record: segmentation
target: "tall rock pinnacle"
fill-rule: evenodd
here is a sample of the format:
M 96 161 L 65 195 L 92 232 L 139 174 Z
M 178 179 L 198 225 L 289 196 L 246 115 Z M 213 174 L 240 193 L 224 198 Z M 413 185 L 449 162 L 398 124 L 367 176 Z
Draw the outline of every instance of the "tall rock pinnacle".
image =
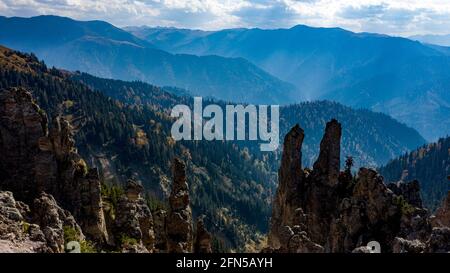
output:
M 380 243 L 382 252 L 448 252 L 450 230 L 448 226 L 448 200 L 438 212 L 434 222 L 437 227 L 432 230 L 427 211 L 422 208 L 419 192 L 419 185 L 417 181 L 404 185 L 391 185 L 389 189 L 383 182 L 383 178 L 375 170 L 364 168 L 359 169 L 357 177 L 340 171 L 340 150 L 341 126 L 335 119 L 327 123 L 324 136 L 321 143 L 319 156 L 311 173 L 302 170 L 300 149 L 304 137 L 301 129 L 296 125 L 285 137 L 283 154 L 279 174 L 279 185 L 273 207 L 269 239 L 269 247 L 266 251 L 299 253 L 308 252 L 370 252 L 366 245 L 372 240 Z
M 320 144 L 320 151 L 319 156 L 313 167 L 314 169 L 314 175 L 318 177 L 322 181 L 331 186 L 337 185 L 340 171 L 340 146 L 341 136 L 342 132 L 341 125 L 337 120 L 333 119 L 326 124 L 325 133 Z
M 269 235 L 269 240 L 272 245 L 279 246 L 279 233 L 278 228 L 285 225 L 291 225 L 294 217 L 294 213 L 300 202 L 299 193 L 302 189 L 301 185 L 303 176 L 303 172 L 301 164 L 302 155 L 301 154 L 301 149 L 304 137 L 304 131 L 297 125 L 293 127 L 285 137 L 281 162 L 281 166 L 279 170 L 279 184 L 273 206 L 271 225 L 271 231 Z
M 177 253 L 187 253 L 192 252 L 192 241 L 193 237 L 192 218 L 192 212 L 189 203 L 189 191 L 186 177 L 185 164 L 180 159 L 176 158 L 173 161 L 173 181 L 172 190 L 169 199 L 170 210 L 168 215 L 166 229 L 167 227 L 168 247 L 168 252 Z

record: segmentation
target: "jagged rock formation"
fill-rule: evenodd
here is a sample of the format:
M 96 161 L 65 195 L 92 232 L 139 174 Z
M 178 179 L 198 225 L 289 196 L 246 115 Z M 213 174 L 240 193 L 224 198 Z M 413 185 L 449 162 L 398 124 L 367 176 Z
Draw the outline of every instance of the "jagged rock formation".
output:
M 128 180 L 126 188 L 126 195 L 121 197 L 119 201 L 116 214 L 115 229 L 116 243 L 120 244 L 122 248 L 129 249 L 133 252 L 153 252 L 155 239 L 153 227 L 153 218 L 150 210 L 142 196 L 143 189 L 142 185 L 133 180 Z M 137 244 L 140 248 L 135 248 Z
M 0 150 L 3 155 L 0 159 L 0 189 L 15 192 L 17 198 L 29 204 L 43 192 L 50 194 L 57 200 L 60 205 L 69 210 L 85 231 L 87 236 L 98 241 L 107 241 L 107 235 L 102 208 L 100 182 L 96 169 L 89 169 L 84 161 L 78 154 L 75 147 L 70 124 L 61 117 L 55 117 L 49 131 L 46 115 L 33 100 L 31 94 L 22 88 L 11 88 L 0 92 Z
M 280 247 L 279 228 L 285 226 L 292 226 L 295 209 L 298 208 L 299 193 L 304 190 L 299 188 L 304 175 L 301 165 L 301 148 L 304 137 L 304 132 L 297 124 L 285 137 L 281 165 L 279 171 L 279 183 L 277 193 L 274 201 L 271 225 L 271 231 L 269 235 L 269 239 L 274 247 Z
M 321 145 L 321 151 L 312 171 L 301 168 L 301 147 L 304 137 L 303 130 L 296 125 L 285 137 L 283 154 L 279 174 L 279 185 L 274 202 L 269 237 L 270 248 L 265 251 L 291 252 L 369 252 L 366 246 L 369 241 L 378 241 L 383 252 L 442 252 L 449 248 L 448 231 L 444 228 L 432 229 L 428 213 L 422 206 L 418 182 L 385 185 L 381 176 L 373 170 L 362 167 L 354 178 L 349 171 L 340 172 L 340 148 L 341 126 L 335 119 L 327 123 Z
M 42 190 L 42 186 L 37 183 L 35 176 L 36 163 L 35 158 L 39 152 L 39 139 L 46 134 L 46 119 L 43 113 L 39 108 L 32 100 L 31 94 L 23 89 L 15 88 L 0 91 L 0 149 L 2 153 L 0 160 L 0 167 L 1 181 L 0 188 L 10 190 L 17 193 L 17 198 L 31 200 L 38 195 L 38 191 Z M 32 196 L 32 199 L 26 197 Z
M 204 225 L 204 218 L 205 217 L 201 216 L 197 218 L 196 233 L 194 247 L 194 253 L 212 253 L 212 248 L 211 244 L 212 238 L 211 234 L 207 231 Z
M 84 236 L 81 229 L 70 212 L 64 210 L 59 207 L 55 199 L 50 194 L 43 193 L 33 201 L 33 207 L 32 222 L 39 225 L 51 250 L 58 253 L 64 252 L 65 239 L 64 236 L 64 230 L 69 229 L 73 231 L 77 237 L 77 241 L 79 242 L 83 240 Z
M 15 200 L 11 192 L 0 192 L 0 252 L 5 252 L 9 251 L 16 252 L 47 252 L 60 253 L 65 251 L 64 247 L 66 242 L 65 234 L 68 230 L 73 231 L 75 238 L 79 241 L 85 240 L 83 233 L 73 217 L 69 212 L 60 208 L 52 196 L 44 193 L 34 200 L 31 208 L 19 201 Z
M 91 239 L 101 242 L 106 242 L 108 238 L 104 216 L 102 208 L 101 189 L 101 185 L 98 173 L 96 169 L 89 169 L 84 161 L 76 151 L 75 144 L 73 139 L 71 126 L 69 122 L 60 117 L 56 117 L 50 130 L 47 136 L 39 138 L 39 147 L 42 152 L 36 162 L 42 171 L 38 173 L 38 179 L 46 182 L 44 190 L 50 193 L 67 209 L 71 212 Z M 55 166 L 49 173 L 48 164 Z
M 173 161 L 173 181 L 172 190 L 169 199 L 170 210 L 169 211 L 166 224 L 167 237 L 168 241 L 168 252 L 183 253 L 188 253 L 192 252 L 192 242 L 193 238 L 192 223 L 192 213 L 189 201 L 189 192 L 185 170 L 185 164 L 180 159 L 176 158 Z
M 296 225 L 292 228 L 286 225 L 287 226 L 283 226 L 279 229 L 280 233 L 279 232 L 280 245 L 279 252 L 300 253 L 320 253 L 324 252 L 324 248 L 322 246 L 311 241 L 306 232 L 302 230 L 301 226 Z M 300 213 L 302 211 L 297 211 Z
M 84 231 L 92 240 L 103 243 L 109 242 L 109 235 L 107 229 L 102 200 L 100 178 L 97 169 L 89 169 L 82 182 L 80 185 L 80 201 L 81 205 L 78 211 L 77 217 Z
M 0 189 L 13 191 L 17 198 L 32 205 L 33 211 L 32 222 L 40 226 L 51 251 L 56 252 L 64 252 L 64 227 L 73 228 L 80 234 L 80 238 L 85 237 L 77 223 L 81 225 L 86 235 L 100 243 L 106 241 L 107 236 L 102 207 L 100 181 L 96 169 L 89 169 L 77 152 L 75 148 L 70 124 L 62 118 L 56 117 L 53 121 L 53 125 L 48 131 L 48 123 L 46 115 L 34 102 L 30 93 L 20 87 L 0 91 L 0 150 L 3 155 L 0 159 L 0 171 L 1 175 Z M 62 210 L 60 205 L 69 211 Z
M 125 195 L 120 197 L 116 208 L 111 208 L 112 203 L 107 203 L 107 216 L 105 220 L 100 179 L 97 169 L 89 168 L 77 152 L 72 134 L 73 129 L 68 121 L 59 116 L 54 118 L 51 126 L 48 126 L 46 115 L 34 102 L 30 93 L 20 87 L 0 91 L 0 173 L 0 190 L 6 190 L 10 192 L 0 192 L 0 251 L 35 252 L 64 252 L 67 240 L 85 241 L 87 238 L 99 247 L 106 244 L 110 247 L 115 247 L 124 252 L 192 252 L 193 246 L 192 214 L 189 202 L 189 196 L 184 163 L 176 158 L 173 168 L 174 178 L 171 197 L 169 198 L 170 208 L 168 215 L 164 210 L 155 211 L 155 224 L 151 211 L 142 195 L 144 189 L 140 184 L 132 180 L 128 181 Z M 211 252 L 211 235 L 204 229 L 203 222 L 198 221 L 197 250 L 201 252 Z M 16 202 L 11 191 L 23 202 Z
M 448 227 L 443 227 L 441 228 L 433 228 L 432 232 L 427 242 L 426 243 L 426 247 L 425 252 L 430 253 L 450 253 L 450 228 Z
M 313 175 L 315 180 L 321 181 L 325 183 L 326 185 L 333 186 L 337 185 L 340 171 L 339 172 L 340 164 L 340 144 L 342 132 L 341 125 L 336 120 L 332 120 L 326 124 L 325 133 L 322 140 L 320 144 L 320 152 L 317 160 L 313 166 Z
M 14 198 L 12 192 L 0 192 L 0 253 L 9 252 L 29 253 L 34 252 L 46 252 L 50 251 L 46 244 L 46 239 L 39 226 L 34 224 L 32 225 L 25 222 L 24 214 L 29 212 L 28 206 L 19 204 Z
M 424 243 L 419 240 L 407 240 L 402 238 L 396 237 L 393 242 L 393 253 L 423 253 L 426 247 Z

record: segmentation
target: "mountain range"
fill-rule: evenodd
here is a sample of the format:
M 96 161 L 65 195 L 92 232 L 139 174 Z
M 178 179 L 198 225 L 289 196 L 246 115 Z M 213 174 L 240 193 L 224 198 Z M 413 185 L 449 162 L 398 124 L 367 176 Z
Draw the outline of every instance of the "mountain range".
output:
M 450 46 L 450 34 L 446 34 L 448 35 L 418 35 L 410 36 L 409 38 L 412 40 L 416 40 L 424 43 L 438 45 L 448 47 Z
M 231 29 L 204 32 L 197 30 L 166 28 L 126 28 L 140 38 L 153 43 L 160 48 L 173 53 L 183 53 L 201 55 L 217 55 L 227 57 L 242 57 L 281 79 L 294 84 L 298 89 L 296 100 L 306 99 L 330 99 L 355 107 L 361 107 L 386 113 L 418 130 L 425 138 L 432 140 L 450 133 L 450 96 L 448 90 L 450 86 L 450 56 L 448 48 L 425 44 L 407 39 L 378 34 L 350 32 L 340 28 L 315 28 L 301 25 L 286 29 Z
M 209 56 L 201 57 L 184 54 L 172 54 L 156 48 L 150 43 L 136 37 L 131 34 L 108 23 L 100 21 L 90 21 L 84 22 L 56 16 L 40 16 L 29 18 L 12 18 L 0 17 L 0 43 L 4 45 L 26 52 L 32 52 L 36 54 L 50 65 L 74 71 L 78 70 L 107 78 L 113 78 L 127 80 L 141 80 L 161 86 L 175 86 L 189 90 L 192 94 L 242 102 L 262 103 L 271 104 L 288 103 L 295 89 L 293 85 L 280 80 L 242 58 L 225 58 L 217 56 Z
M 39 16 L 30 18 L 12 18 L 0 17 L 0 43 L 27 52 L 33 52 L 50 65 L 74 71 L 78 70 L 102 77 L 126 80 L 140 80 L 160 86 L 173 86 L 187 90 L 192 94 L 229 101 L 264 104 L 289 104 L 306 100 L 325 99 L 339 102 L 352 107 L 362 108 L 385 113 L 416 129 L 428 140 L 435 140 L 448 134 L 450 130 L 450 95 L 447 91 L 450 86 L 450 48 L 427 44 L 403 38 L 367 33 L 356 33 L 338 28 L 316 28 L 300 25 L 287 29 L 228 29 L 216 31 L 208 31 L 168 28 L 131 27 L 120 29 L 106 22 L 98 21 L 78 21 L 58 16 Z

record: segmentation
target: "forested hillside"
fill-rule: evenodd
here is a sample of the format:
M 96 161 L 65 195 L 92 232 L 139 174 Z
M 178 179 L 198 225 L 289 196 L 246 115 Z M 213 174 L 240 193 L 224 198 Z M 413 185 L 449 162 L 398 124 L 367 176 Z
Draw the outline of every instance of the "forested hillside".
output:
M 371 166 L 375 167 L 384 164 L 390 159 L 416 148 L 426 142 L 415 130 L 404 125 L 384 114 L 376 113 L 366 110 L 356 110 L 337 103 L 326 101 L 316 101 L 280 107 L 280 137 L 284 136 L 291 127 L 298 123 L 304 128 L 306 135 L 303 152 L 303 162 L 305 166 L 311 166 L 317 157 L 321 137 L 327 121 L 334 118 L 340 120 L 344 126 L 341 157 L 343 163 L 346 156 L 352 156 L 356 166 Z M 84 73 L 73 75 L 73 79 L 77 80 L 109 96 L 131 105 L 150 104 L 162 111 L 170 113 L 170 107 L 180 103 L 192 105 L 192 100 L 189 96 L 182 97 L 170 96 L 160 88 L 141 82 L 127 82 L 116 80 L 110 80 L 98 78 Z M 251 153 L 267 163 L 263 165 L 269 165 L 275 173 L 278 168 L 278 160 L 280 153 L 260 153 L 258 142 L 252 142 L 238 143 L 250 149 Z M 203 104 L 214 103 L 224 106 L 226 102 L 220 101 L 209 101 L 205 100 Z
M 407 181 L 417 179 L 420 183 L 422 190 L 422 195 L 426 206 L 432 209 L 437 208 L 445 197 L 450 189 L 450 137 L 440 139 L 435 143 L 425 145 L 414 151 L 405 154 L 391 161 L 386 165 L 379 169 L 380 173 L 384 176 L 386 181 Z
M 281 108 L 281 135 L 285 135 L 292 126 L 298 123 L 304 128 L 306 137 L 303 149 L 303 159 L 305 166 L 311 166 L 316 159 L 318 154 L 320 140 L 327 121 L 334 119 L 339 120 L 343 126 L 343 131 L 341 153 L 341 162 L 344 163 L 347 156 L 352 156 L 356 167 L 368 166 L 373 167 L 383 164 L 392 158 L 405 152 L 415 148 L 425 143 L 423 137 L 415 130 L 382 113 L 376 113 L 368 110 L 354 109 L 345 106 L 339 103 L 327 101 L 318 101 L 314 102 L 306 102 Z

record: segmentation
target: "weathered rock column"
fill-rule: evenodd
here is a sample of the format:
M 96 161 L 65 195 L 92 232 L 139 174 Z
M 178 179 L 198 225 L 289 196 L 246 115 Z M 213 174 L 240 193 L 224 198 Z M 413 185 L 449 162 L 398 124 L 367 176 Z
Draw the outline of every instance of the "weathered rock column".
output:
M 167 229 L 168 245 L 168 252 L 183 253 L 188 253 L 192 252 L 192 241 L 193 237 L 192 232 L 192 214 L 190 205 L 188 184 L 186 180 L 185 165 L 180 159 L 175 158 L 173 162 L 173 180 L 172 191 L 169 198 L 169 202 L 170 208 L 167 220 L 166 231 Z
M 109 241 L 104 214 L 102 201 L 100 180 L 97 169 L 90 169 L 86 177 L 82 179 L 81 188 L 81 208 L 80 215 L 82 215 L 80 222 L 81 227 L 86 235 L 95 241 L 105 243 Z
M 151 212 L 142 196 L 143 186 L 133 180 L 128 180 L 126 191 L 126 196 L 121 197 L 118 205 L 115 226 L 116 243 L 121 243 L 123 248 L 131 249 L 134 248 L 141 251 L 143 245 L 148 252 L 153 252 L 155 237 L 153 227 L 153 218 Z
M 297 125 L 293 127 L 285 137 L 284 142 L 281 163 L 278 180 L 279 182 L 275 199 L 273 205 L 270 231 L 269 236 L 269 245 L 274 248 L 280 248 L 280 233 L 279 229 L 284 226 L 291 226 L 293 221 L 296 209 L 301 206 L 299 194 L 302 190 L 302 186 L 303 172 L 301 162 L 302 157 L 301 152 L 302 143 L 304 138 L 304 131 Z
M 313 168 L 314 169 L 313 173 L 316 178 L 316 180 L 320 180 L 330 186 L 334 186 L 338 184 L 338 180 L 340 171 L 340 144 L 342 132 L 341 125 L 337 120 L 333 119 L 326 124 L 325 132 L 320 144 L 320 151 L 319 156 L 316 162 L 314 163 Z

